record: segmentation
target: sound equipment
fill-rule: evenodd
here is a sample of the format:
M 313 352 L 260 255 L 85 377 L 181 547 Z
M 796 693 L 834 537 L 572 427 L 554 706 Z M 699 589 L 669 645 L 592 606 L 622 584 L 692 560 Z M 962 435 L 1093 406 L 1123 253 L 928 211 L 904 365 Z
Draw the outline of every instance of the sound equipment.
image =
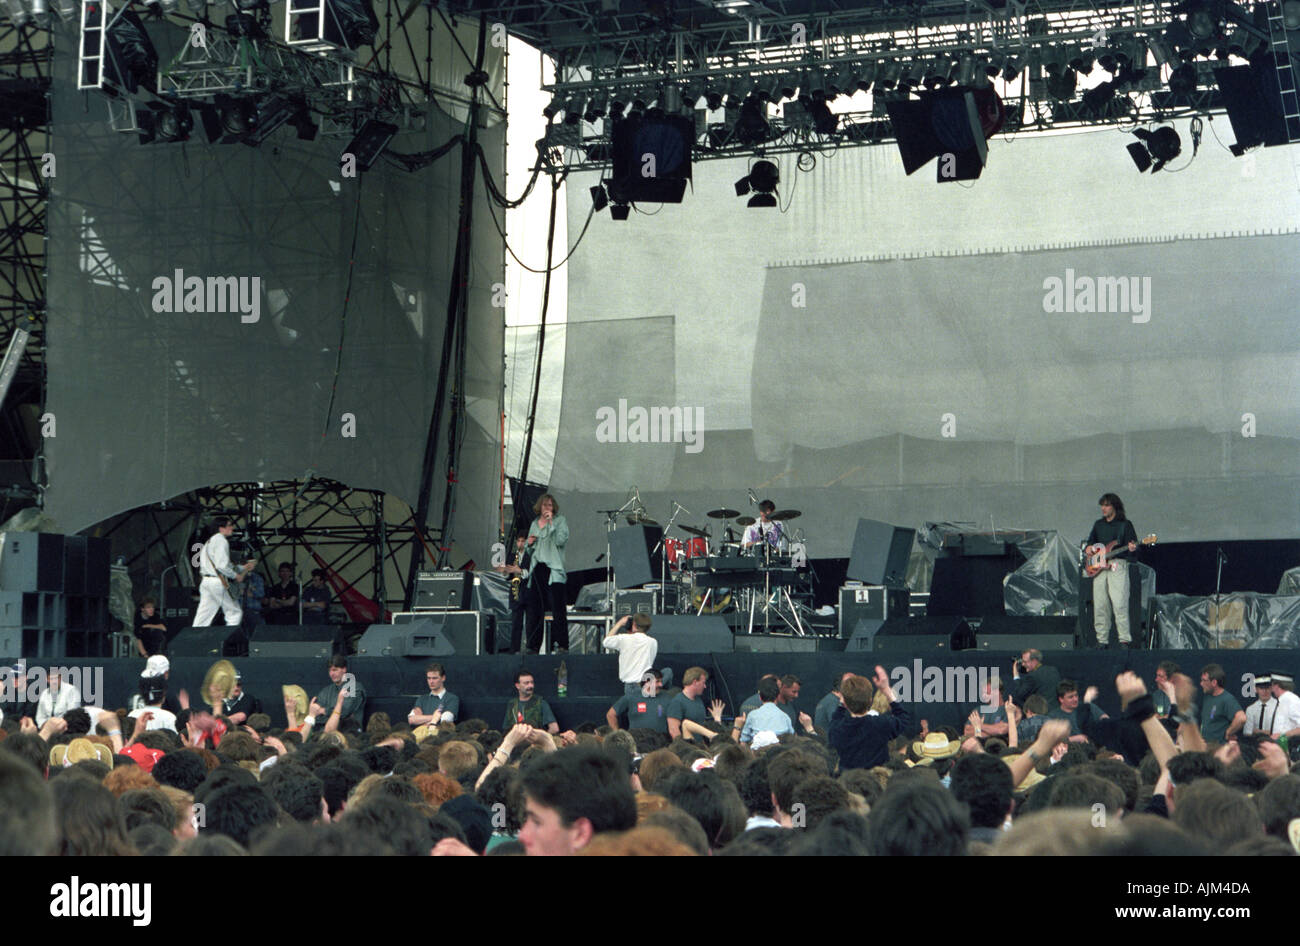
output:
M 614 591 L 613 617 L 615 622 L 627 615 L 643 614 L 654 615 L 658 609 L 657 605 L 659 592 L 655 589 L 628 589 Z
M 394 624 L 372 624 L 364 633 L 358 645 L 357 656 L 441 657 L 478 655 L 482 652 L 481 614 L 476 611 L 413 614 L 409 612 L 394 615 Z
M 249 650 L 250 657 L 286 657 L 302 659 L 328 659 L 337 652 L 339 632 L 332 625 L 261 625 L 254 631 Z
M 84 595 L 86 586 L 86 561 L 87 551 L 86 536 L 69 535 L 64 537 L 64 593 L 71 595 Z
M 885 623 L 884 619 L 874 618 L 861 618 L 855 624 L 852 632 L 845 645 L 845 652 L 874 651 L 874 639 L 881 627 Z
M 1024 557 L 1013 547 L 1011 552 L 1001 557 L 988 556 L 968 557 L 964 556 L 942 557 L 936 560 L 931 584 L 927 615 L 932 616 L 985 616 L 1005 614 L 1003 578 L 1024 563 Z
M 912 617 L 923 617 L 927 614 L 929 601 L 929 592 L 918 592 L 912 591 L 909 593 L 908 606 L 908 614 Z
M 871 618 L 883 620 L 893 617 L 907 616 L 909 612 L 909 591 L 905 588 L 888 588 L 870 585 L 844 585 L 839 592 L 839 637 L 846 639 L 850 637 L 860 619 Z
M 732 653 L 734 649 L 734 639 L 730 627 L 720 615 L 695 616 L 691 615 L 655 615 L 648 633 L 659 642 L 658 651 L 660 655 L 671 654 Z
M 110 593 L 111 565 L 110 561 L 111 543 L 107 538 L 89 537 L 87 541 L 86 570 L 86 594 L 93 597 L 108 597 Z
M 231 638 L 244 639 L 240 628 L 223 625 L 204 627 L 188 627 L 183 629 L 167 642 L 166 651 L 168 658 L 185 657 L 203 657 L 218 658 L 237 655 L 230 652 L 238 649 L 238 641 Z
M 0 624 L 0 658 L 6 659 L 20 657 L 23 652 L 23 633 L 22 628 Z
M 956 87 L 920 93 L 919 98 L 887 102 L 887 110 L 906 174 L 910 175 L 934 158 L 940 158 L 936 165 L 936 180 L 941 183 L 957 180 L 973 180 L 979 178 L 987 158 L 986 136 L 975 94 L 969 88 Z M 982 95 L 980 106 L 986 105 Z
M 1074 650 L 1077 620 L 1074 616 L 1010 616 L 1003 615 L 984 618 L 975 630 L 979 651 L 1011 651 L 1018 653 L 1031 649 L 1039 649 L 1045 656 L 1050 653 Z
M 658 557 L 651 554 L 662 538 L 663 530 L 658 526 L 635 525 L 616 529 L 610 536 L 611 557 L 615 573 L 615 587 L 620 588 L 632 588 L 659 580 Z
M 904 586 L 915 530 L 893 526 L 876 520 L 859 519 L 856 530 L 846 577 L 872 585 L 899 587 Z
M 63 593 L 64 589 L 64 536 L 58 534 L 7 532 L 0 535 L 0 588 L 10 591 L 34 591 Z
M 191 626 L 195 611 L 195 602 L 192 594 L 194 589 L 184 586 L 163 587 L 161 606 L 157 613 L 172 634 L 179 633 L 181 629 Z
M 414 611 L 455 611 L 465 609 L 471 602 L 474 577 L 471 571 L 436 571 L 417 573 L 416 588 L 412 606 Z
M 872 649 L 876 652 L 897 652 L 954 651 L 973 649 L 976 645 L 975 638 L 968 623 L 960 617 L 927 617 L 923 618 L 893 618 L 881 622 L 871 637 Z M 860 644 L 854 648 L 852 637 L 846 649 L 866 649 Z M 870 634 L 870 627 L 864 629 L 864 637 Z M 859 634 L 855 628 L 855 638 Z

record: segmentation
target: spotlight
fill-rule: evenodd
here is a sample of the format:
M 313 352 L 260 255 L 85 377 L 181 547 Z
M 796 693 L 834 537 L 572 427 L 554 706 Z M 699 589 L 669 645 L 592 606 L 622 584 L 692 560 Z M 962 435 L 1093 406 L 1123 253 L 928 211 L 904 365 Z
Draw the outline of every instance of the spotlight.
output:
M 599 119 L 604 117 L 608 110 L 608 97 L 602 94 L 591 97 L 588 101 L 583 117 L 588 123 L 593 123 Z
M 591 187 L 590 192 L 594 212 L 599 212 L 605 208 L 609 203 L 607 195 L 603 186 L 598 184 Z
M 746 205 L 751 208 L 778 207 L 777 200 L 774 195 L 779 183 L 779 171 L 775 163 L 765 160 L 759 160 L 753 164 L 747 176 L 736 182 L 735 187 L 737 196 L 744 196 L 754 191 Z
M 626 108 L 626 93 L 618 91 L 611 96 L 609 107 L 609 119 L 616 121 L 621 119 Z
M 861 63 L 856 74 L 856 90 L 865 92 L 869 92 L 876 77 L 879 65 L 875 60 Z M 848 94 L 852 94 L 852 89 Z
M 1153 174 L 1164 168 L 1169 162 L 1178 157 L 1181 151 L 1181 139 L 1175 129 L 1169 126 L 1161 126 L 1153 132 L 1139 128 L 1132 132 L 1140 140 L 1127 146 L 1128 151 L 1140 173 L 1151 167 Z M 1152 167 L 1152 158 L 1155 162 Z
M 203 112 L 205 131 L 210 142 L 220 138 L 223 143 L 229 143 L 240 140 L 249 132 L 256 120 L 256 107 L 252 100 L 245 98 L 237 98 L 223 94 L 218 94 L 215 99 L 215 124 L 210 118 L 209 112 L 205 109 Z
M 565 103 L 563 98 L 557 94 L 550 101 L 543 109 L 543 115 L 548 119 L 552 119 L 558 113 L 563 112 Z
M 1168 88 L 1176 95 L 1190 95 L 1194 93 L 1197 87 L 1197 72 L 1195 66 L 1191 63 L 1184 63 L 1173 70 L 1168 80 Z
M 188 140 L 194 124 L 188 105 L 181 103 L 171 106 L 161 102 L 148 102 L 148 109 L 137 109 L 136 114 L 139 142 L 145 144 L 156 142 L 161 143 L 170 143 Z
M 297 132 L 297 136 L 300 140 L 313 141 L 317 136 L 319 129 L 318 124 L 312 119 L 310 109 L 303 103 L 290 120 Z
M 585 108 L 585 104 L 581 98 L 574 98 L 567 101 L 564 106 L 564 124 L 570 126 L 577 125 L 582 117 Z
M 771 129 L 764 113 L 765 107 L 761 100 L 755 96 L 749 96 L 741 106 L 739 115 L 734 126 L 734 132 L 738 141 L 744 144 L 756 144 L 769 140 Z
M 281 95 L 273 94 L 257 103 L 252 127 L 241 140 L 250 147 L 257 147 L 276 130 L 294 117 L 301 105 Z
M 705 93 L 706 105 L 707 110 L 712 111 L 716 110 L 722 107 L 723 103 L 723 98 L 730 86 L 724 86 L 720 84 L 711 84 L 707 89 Z
M 628 220 L 631 206 L 627 204 L 613 203 L 610 207 L 611 220 L 620 221 L 624 221 Z

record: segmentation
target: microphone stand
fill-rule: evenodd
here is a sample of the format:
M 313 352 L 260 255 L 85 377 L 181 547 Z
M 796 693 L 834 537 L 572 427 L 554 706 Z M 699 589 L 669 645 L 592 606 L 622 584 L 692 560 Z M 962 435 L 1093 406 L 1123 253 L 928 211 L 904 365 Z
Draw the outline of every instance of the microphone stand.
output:
M 1220 597 L 1222 566 L 1228 561 L 1220 545 L 1216 549 L 1216 583 L 1214 600 L 1215 604 L 1215 628 L 1216 650 L 1221 647 L 1220 639 L 1223 620 L 1220 601 Z
M 673 510 L 658 543 L 651 552 L 652 557 L 656 554 L 660 555 L 661 576 L 660 587 L 660 608 L 666 608 L 666 597 L 667 552 L 665 540 L 668 532 L 674 525 L 676 517 L 683 507 L 673 500 Z M 666 613 L 666 611 L 655 611 L 655 613 Z
M 607 517 L 606 531 L 607 535 L 606 548 L 606 598 L 612 613 L 613 597 L 613 587 L 615 576 L 612 558 L 612 533 L 617 527 L 617 518 L 627 510 L 635 501 L 635 497 L 630 497 L 619 509 L 605 510 L 596 510 Z

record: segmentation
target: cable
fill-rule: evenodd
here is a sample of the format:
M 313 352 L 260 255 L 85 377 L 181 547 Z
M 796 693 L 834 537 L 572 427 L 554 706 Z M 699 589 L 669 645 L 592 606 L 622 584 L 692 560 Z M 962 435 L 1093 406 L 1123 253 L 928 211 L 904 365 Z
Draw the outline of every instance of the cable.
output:
M 595 214 L 594 204 L 592 207 L 577 240 L 569 250 L 563 260 L 546 269 L 539 269 L 528 266 L 515 253 L 506 240 L 506 236 L 490 204 L 488 208 L 490 216 L 509 253 L 521 267 L 529 272 L 537 274 L 547 274 L 566 264 L 578 247 L 584 237 Z
M 361 203 L 362 184 L 365 174 L 357 176 L 357 198 L 353 232 L 349 255 L 348 271 L 339 329 L 340 331 L 336 355 L 336 362 L 328 405 L 324 417 L 321 440 L 322 444 L 328 435 L 339 382 L 345 337 L 347 316 L 355 271 L 356 248 L 362 212 Z

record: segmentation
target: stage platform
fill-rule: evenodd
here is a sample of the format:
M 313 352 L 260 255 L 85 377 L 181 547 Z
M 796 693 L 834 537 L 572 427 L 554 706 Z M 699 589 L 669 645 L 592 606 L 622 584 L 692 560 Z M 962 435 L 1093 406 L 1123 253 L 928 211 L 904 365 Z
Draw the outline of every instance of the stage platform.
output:
M 868 675 L 877 663 L 916 682 L 908 707 L 915 717 L 928 719 L 931 726 L 961 723 L 979 696 L 953 690 L 996 673 L 1009 680 L 1015 651 L 976 651 L 940 653 L 916 651 L 883 653 L 744 653 L 663 655 L 656 665 L 672 667 L 677 681 L 689 666 L 705 667 L 711 678 L 704 700 L 723 699 L 729 720 L 741 702 L 755 692 L 758 677 L 766 673 L 795 673 L 803 683 L 797 707 L 811 715 L 837 675 L 849 670 Z M 501 725 L 516 671 L 524 666 L 535 675 L 538 692 L 548 701 L 564 729 L 586 722 L 603 723 L 605 711 L 621 693 L 615 656 L 495 656 L 442 658 L 449 689 L 461 697 L 462 718 L 480 717 L 496 728 Z M 1170 659 L 1195 679 L 1209 662 L 1225 667 L 1230 691 L 1245 707 L 1253 674 L 1269 670 L 1300 671 L 1300 652 L 1292 650 L 1229 651 L 1077 650 L 1047 655 L 1047 661 L 1082 688 L 1095 684 L 1102 691 L 1097 703 L 1111 715 L 1120 709 L 1112 681 L 1118 673 L 1131 668 L 1151 684 L 1157 664 Z M 396 722 L 403 722 L 417 695 L 425 691 L 424 668 L 433 658 L 369 657 L 351 659 L 350 668 L 368 693 L 368 715 L 383 710 Z M 281 684 L 301 684 L 311 696 L 328 683 L 325 661 L 267 657 L 234 659 L 247 691 L 259 698 L 276 725 L 283 725 Z M 136 687 L 143 660 L 122 658 L 102 660 L 71 659 L 52 662 L 53 666 L 103 668 L 104 706 L 123 707 Z M 197 704 L 200 684 L 211 658 L 174 658 L 170 678 L 173 691 L 185 686 Z M 562 700 L 556 694 L 557 673 L 562 661 L 568 673 L 568 696 Z M 938 676 L 942 693 L 931 687 Z M 46 665 L 33 659 L 29 667 Z

